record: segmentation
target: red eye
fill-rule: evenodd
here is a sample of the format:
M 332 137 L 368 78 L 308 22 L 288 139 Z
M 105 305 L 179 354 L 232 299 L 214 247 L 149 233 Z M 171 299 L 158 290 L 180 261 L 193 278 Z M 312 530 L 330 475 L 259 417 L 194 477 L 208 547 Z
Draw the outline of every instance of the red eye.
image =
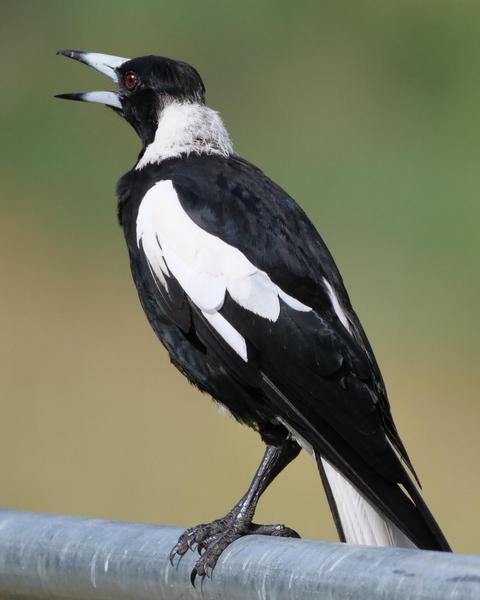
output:
M 138 78 L 136 74 L 133 72 L 128 72 L 124 75 L 123 80 L 125 87 L 129 90 L 133 90 L 136 86 L 138 82 Z

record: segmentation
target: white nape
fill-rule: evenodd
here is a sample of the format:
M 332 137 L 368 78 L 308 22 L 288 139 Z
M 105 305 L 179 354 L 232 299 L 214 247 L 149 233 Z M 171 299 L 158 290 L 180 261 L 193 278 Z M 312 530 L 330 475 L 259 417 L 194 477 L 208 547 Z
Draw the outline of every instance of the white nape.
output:
M 184 102 L 172 101 L 165 106 L 159 115 L 159 120 L 154 140 L 146 148 L 144 153 L 135 168 L 140 170 L 148 164 L 159 163 L 166 159 L 194 153 L 206 155 L 218 155 L 226 157 L 233 153 L 232 142 L 219 114 L 215 111 L 201 104 Z
M 312 309 L 284 292 L 261 270 L 251 263 L 241 251 L 199 227 L 183 209 L 171 180 L 165 180 L 157 183 L 146 193 L 140 205 L 136 225 L 138 246 L 142 248 L 150 267 L 160 283 L 168 290 L 166 276 L 173 275 L 191 300 L 202 312 L 210 324 L 243 360 L 248 361 L 245 338 L 218 312 L 222 307 L 227 292 L 237 304 L 259 316 L 274 322 L 279 318 L 281 306 L 280 299 L 293 310 L 306 312 Z
M 336 293 L 334 289 L 327 279 L 324 276 L 323 279 L 324 283 L 327 289 L 328 294 L 334 310 L 344 327 L 351 333 L 351 328 L 349 323 L 348 318 L 343 309 L 338 298 Z

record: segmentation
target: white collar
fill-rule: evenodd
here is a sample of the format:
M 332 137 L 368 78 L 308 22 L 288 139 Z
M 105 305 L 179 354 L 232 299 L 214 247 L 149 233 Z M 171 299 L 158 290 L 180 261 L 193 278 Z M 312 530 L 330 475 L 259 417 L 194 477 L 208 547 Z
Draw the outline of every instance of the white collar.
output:
M 165 106 L 161 113 L 154 139 L 146 148 L 143 155 L 135 167 L 138 171 L 148 164 L 158 163 L 166 159 L 194 153 L 210 155 L 214 154 L 226 157 L 233 153 L 233 147 L 229 135 L 218 113 L 203 105 L 195 103 L 184 103 L 173 101 Z

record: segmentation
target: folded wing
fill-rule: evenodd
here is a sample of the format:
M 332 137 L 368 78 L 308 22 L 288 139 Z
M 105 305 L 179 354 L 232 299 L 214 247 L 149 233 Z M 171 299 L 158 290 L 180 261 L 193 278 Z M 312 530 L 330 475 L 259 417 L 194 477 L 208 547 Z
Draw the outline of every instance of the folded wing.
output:
M 331 255 L 313 226 L 298 206 L 279 188 L 248 163 L 233 159 L 223 160 L 217 171 L 211 167 L 206 181 L 204 165 L 191 162 L 186 170 L 168 172 L 147 191 L 140 205 L 137 218 L 137 243 L 156 282 L 159 294 L 168 303 L 183 294 L 199 339 L 240 382 L 259 387 L 267 400 L 272 419 L 283 424 L 313 451 L 329 475 L 330 491 L 340 502 L 338 474 L 364 499 L 418 546 L 441 549 L 448 546 L 404 467 L 412 467 L 392 420 L 383 382 L 370 346 L 351 304 Z M 195 168 L 202 168 L 202 177 L 195 177 Z

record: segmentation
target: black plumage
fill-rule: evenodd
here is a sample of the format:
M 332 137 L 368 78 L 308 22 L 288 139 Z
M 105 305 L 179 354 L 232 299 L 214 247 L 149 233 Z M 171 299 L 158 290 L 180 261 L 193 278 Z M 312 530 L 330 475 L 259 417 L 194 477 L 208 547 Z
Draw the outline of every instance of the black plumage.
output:
M 129 248 L 132 272 L 142 304 L 152 327 L 169 351 L 172 361 L 192 382 L 226 406 L 238 420 L 257 429 L 266 442 L 280 444 L 289 434 L 278 422 L 279 416 L 289 422 L 296 431 L 336 467 L 421 547 L 438 549 L 445 543 L 430 514 L 419 513 L 397 484 L 403 484 L 413 496 L 415 488 L 391 445 L 411 468 L 410 462 L 393 422 L 384 385 L 372 351 L 357 316 L 353 310 L 336 265 L 317 231 L 297 204 L 258 169 L 240 158 L 195 157 L 171 160 L 128 173 L 119 182 L 119 216 Z M 273 281 L 288 293 L 314 308 L 313 312 L 299 313 L 283 304 L 279 320 L 272 324 L 240 307 L 228 297 L 221 311 L 249 342 L 249 360 L 247 364 L 217 335 L 213 333 L 175 281 L 168 281 L 174 291 L 167 300 L 161 298 L 141 247 L 137 245 L 135 225 L 139 206 L 146 192 L 157 180 L 172 180 L 183 208 L 199 226 L 242 251 L 253 263 L 269 274 Z M 356 335 L 351 336 L 341 324 L 321 283 L 324 276 L 334 284 Z M 168 331 L 173 322 L 183 337 L 171 341 Z M 400 505 L 404 513 L 404 522 L 397 516 Z
M 295 535 L 294 531 L 276 526 L 256 526 L 251 523 L 257 500 L 273 478 L 300 452 L 299 442 L 313 448 L 341 540 L 347 539 L 322 458 L 335 468 L 374 507 L 420 548 L 448 550 L 448 544 L 413 482 L 416 475 L 395 426 L 382 377 L 370 345 L 352 305 L 331 254 L 310 220 L 293 199 L 257 168 L 233 153 L 209 147 L 202 131 L 191 135 L 191 149 L 142 164 L 150 144 L 154 144 L 165 108 L 180 101 L 188 112 L 204 102 L 204 88 L 197 72 L 183 63 L 152 57 L 131 60 L 115 68 L 120 85 L 119 106 L 110 104 L 135 127 L 144 144 L 139 163 L 118 183 L 118 214 L 127 242 L 132 273 L 141 302 L 151 326 L 168 351 L 172 362 L 192 383 L 229 409 L 237 420 L 256 429 L 267 445 L 267 452 L 248 492 L 224 519 L 194 528 L 181 538 L 174 551 L 181 555 L 194 543 L 204 552 L 194 574 L 205 575 L 226 545 L 243 534 L 259 532 L 275 535 Z M 277 319 L 267 319 L 239 302 L 227 292 L 217 312 L 245 340 L 247 357 L 242 357 L 208 319 L 208 315 L 186 291 L 172 269 L 156 273 L 138 231 L 139 212 L 148 192 L 159 182 L 171 182 L 183 212 L 198 228 L 238 251 L 268 278 L 269 282 L 311 310 L 299 310 L 280 296 L 280 312 Z M 122 88 L 122 77 L 133 72 L 138 82 L 133 90 Z M 89 63 L 88 54 L 77 53 L 74 57 Z M 162 251 L 162 240 L 157 236 L 158 251 Z

